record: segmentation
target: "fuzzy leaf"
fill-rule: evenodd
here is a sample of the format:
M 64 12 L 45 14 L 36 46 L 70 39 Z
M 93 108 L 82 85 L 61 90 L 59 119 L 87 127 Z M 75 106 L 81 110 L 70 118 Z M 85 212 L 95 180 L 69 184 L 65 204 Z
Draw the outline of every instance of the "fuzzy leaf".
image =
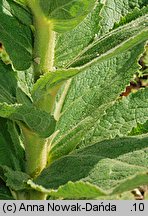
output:
M 81 180 L 94 184 L 98 186 L 105 191 L 111 191 L 121 183 L 126 180 L 135 176 L 142 172 L 147 172 L 148 160 L 147 161 L 148 145 L 148 136 L 147 135 L 143 136 L 131 137 L 126 138 L 110 140 L 103 141 L 90 146 L 81 150 L 76 151 L 66 156 L 59 159 L 54 162 L 40 174 L 40 176 L 36 178 L 35 183 L 49 189 L 50 188 L 56 189 L 61 185 L 65 184 L 69 181 L 75 182 Z
M 49 112 L 48 111 L 48 110 L 53 103 L 54 95 L 56 95 L 57 92 L 63 83 L 63 82 L 81 72 L 81 70 L 76 68 L 77 69 L 59 70 L 53 72 L 47 73 L 39 79 L 38 80 L 35 84 L 33 88 L 32 95 L 33 101 L 34 99 L 34 104 L 39 107 L 42 106 L 43 109 L 43 104 L 45 103 L 44 108 L 45 106 L 45 111 Z M 48 101 L 47 99 L 48 97 Z
M 137 63 L 137 60 L 142 51 L 147 38 L 148 31 L 144 31 L 105 55 L 102 56 L 84 67 L 80 69 L 85 71 L 75 77 L 72 81 L 63 103 L 63 107 L 61 109 L 61 113 L 60 118 L 57 124 L 56 130 L 60 130 L 56 138 L 53 143 L 51 152 L 49 153 L 52 154 L 54 150 L 57 158 L 63 155 L 61 154 L 66 154 L 73 150 L 79 143 L 82 139 L 100 118 L 105 114 L 105 110 L 111 106 L 119 97 L 119 96 L 124 89 L 126 85 L 128 85 L 133 76 L 139 67 Z M 58 107 L 58 101 L 57 104 Z
M 69 182 L 65 185 L 61 186 L 55 191 L 54 191 L 49 194 L 53 197 L 61 197 L 65 199 L 84 199 L 82 198 L 88 199 L 92 199 L 97 197 L 107 195 L 96 186 L 86 182 L 80 181 L 79 182 L 72 183 L 74 182 Z
M 6 120 L 7 119 L 0 118 L 0 165 L 6 165 L 13 168 L 13 169 L 20 170 L 22 169 L 24 164 L 23 165 L 24 155 L 24 151 L 21 145 L 20 144 L 20 140 L 17 139 L 19 139 L 14 128 L 14 127 L 13 123 Z M 9 131 L 10 130 L 12 131 Z
M 24 166 L 25 162 L 25 153 L 22 142 L 20 135 L 18 131 L 17 125 L 13 122 L 8 120 L 7 123 L 8 127 L 7 129 L 10 135 L 11 139 L 13 143 L 13 146 L 16 157 L 20 161 L 22 166 L 21 166 L 22 168 L 20 169 L 23 169 L 25 165 Z
M 10 167 L 3 166 L 2 168 L 4 173 L 6 184 L 7 186 L 13 190 L 17 191 L 26 189 L 28 186 L 27 187 L 27 182 L 30 178 L 30 176 L 25 173 L 24 173 L 20 171 L 15 171 L 9 168 Z
M 137 135 L 148 133 L 148 121 L 147 121 L 143 124 L 139 124 L 138 122 L 137 127 L 133 128 L 131 132 L 129 134 L 130 136 L 134 135 L 132 136 Z
M 29 68 L 31 64 L 32 58 L 32 35 L 30 27 L 27 26 L 20 23 L 16 17 L 11 14 L 11 8 L 9 11 L 7 8 L 11 7 L 11 6 L 7 0 L 4 1 L 0 0 L 0 21 L 1 19 L 0 26 L 0 40 L 3 44 L 10 58 L 15 69 L 20 70 L 24 70 Z M 18 5 L 17 11 L 21 13 Z M 18 59 L 18 55 L 19 53 L 19 57 Z
M 92 138 L 91 142 L 97 142 L 106 139 L 111 139 L 117 136 L 121 137 L 129 134 L 133 128 L 137 126 L 138 123 L 143 124 L 148 120 L 148 105 L 147 107 L 148 101 L 148 87 L 137 92 L 132 94 L 128 97 L 123 98 L 115 103 L 108 109 L 107 109 L 105 114 L 93 125 L 94 128 L 93 133 L 91 130 L 91 134 Z M 87 143 L 87 140 L 84 142 Z
M 139 174 L 133 177 L 126 180 L 120 184 L 113 190 L 112 194 L 117 194 L 118 192 L 118 194 L 122 193 L 126 191 L 130 191 L 143 185 L 147 185 L 148 183 L 148 173 L 141 173 L 143 174 Z
M 38 191 L 43 192 L 47 194 L 52 197 L 56 198 L 69 199 L 92 199 L 98 197 L 107 195 L 100 189 L 100 188 L 94 185 L 87 182 L 80 181 L 73 183 L 74 182 L 69 182 L 66 184 L 61 186 L 56 190 L 48 190 L 39 185 L 37 185 L 30 180 L 29 179 L 28 183 L 32 188 Z
M 58 32 L 65 32 L 65 31 L 73 29 L 76 26 L 83 20 L 92 9 L 94 7 L 96 0 L 82 0 L 63 0 L 65 1 L 57 0 L 58 1 L 53 0 L 47 1 L 49 0 L 39 0 L 39 3 L 45 15 L 52 21 L 54 26 L 54 30 Z
M 70 64 L 71 60 L 72 62 L 74 58 L 93 41 L 96 35 L 99 31 L 100 29 L 99 22 L 101 18 L 99 15 L 99 13 L 102 7 L 102 4 L 98 4 L 96 8 L 93 10 L 91 12 L 81 23 L 72 30 L 68 32 L 61 34 L 58 35 L 55 50 L 55 66 L 58 67 L 63 68 Z
M 8 11 L 23 24 L 27 25 L 28 26 L 32 25 L 33 21 L 31 20 L 33 19 L 31 14 L 27 7 L 24 7 L 25 5 L 22 6 L 22 4 L 16 4 L 19 3 L 23 3 L 23 0 L 19 2 L 20 1 L 15 0 L 17 1 L 13 0 L 6 0 L 7 2 L 7 4 L 5 4 L 5 9 Z
M 14 198 L 12 196 L 10 191 L 8 187 L 5 186 L 4 182 L 0 180 L 0 200 L 13 200 Z
M 84 50 L 79 53 L 79 55 L 74 58 L 73 58 L 71 62 L 69 62 L 69 65 L 74 66 L 80 66 L 90 62 L 90 60 L 94 59 L 110 50 L 114 48 L 123 42 L 131 38 L 135 35 L 142 31 L 148 27 L 148 9 L 146 10 L 147 14 L 133 21 L 128 24 L 114 30 L 102 37 L 97 39 Z
M 1 117 L 10 119 L 16 121 L 24 122 L 31 130 L 37 133 L 42 137 L 46 137 L 50 136 L 53 132 L 55 127 L 55 121 L 53 117 L 45 112 L 38 109 L 32 106 L 27 106 L 19 104 L 7 105 L 9 104 L 4 103 L 0 103 L 0 115 Z
M 128 1 L 122 0 L 115 0 L 117 1 L 111 0 L 106 0 L 105 3 L 104 7 L 101 12 L 102 19 L 101 22 L 102 29 L 101 30 L 101 34 L 103 34 L 107 32 L 113 28 L 114 24 L 119 22 L 121 18 L 122 18 L 128 14 L 129 13 L 136 8 L 141 8 L 147 4 L 145 0 L 138 1 L 132 0 L 126 0 Z
M 139 17 L 146 15 L 148 12 L 148 6 L 146 6 L 148 5 L 144 6 L 141 8 L 134 8 L 134 10 L 126 15 L 127 16 L 121 17 L 121 18 L 119 22 L 114 24 L 114 29 L 122 26 L 132 21 L 137 19 Z
M 118 37 L 113 40 L 114 34 L 111 38 L 112 31 L 104 38 L 105 33 L 108 33 L 114 26 L 117 23 L 116 27 L 120 27 L 119 21 L 121 21 L 121 25 L 123 25 L 123 19 L 125 24 L 143 15 L 147 14 L 148 9 L 144 7 L 146 4 L 145 0 L 139 1 L 131 0 L 124 1 L 126 0 L 118 0 L 116 1 L 110 0 L 103 1 L 102 2 L 101 0 L 102 4 L 98 1 L 96 9 L 89 14 L 85 20 L 72 31 L 59 35 L 57 44 L 56 49 L 56 56 L 55 63 L 56 67 L 68 67 L 72 65 L 72 63 L 78 62 L 80 63 L 76 65 L 80 65 L 81 56 L 85 57 L 81 63 L 90 61 L 89 56 L 93 55 L 96 57 L 97 53 L 99 56 L 104 51 L 105 52 L 117 45 L 123 41 L 130 36 L 130 27 L 127 31 L 127 36 L 123 28 L 123 36 L 121 31 L 119 35 L 117 34 Z M 132 35 L 134 26 L 131 26 L 131 33 Z M 132 25 L 137 25 L 136 20 Z M 127 17 L 129 13 L 131 18 Z M 102 39 L 105 42 L 107 43 L 102 43 Z M 138 9 L 138 15 L 136 14 Z M 88 52 L 91 48 L 90 53 Z M 94 49 L 92 47 L 95 45 Z M 137 32 L 141 30 L 139 29 Z M 109 37 L 109 39 L 106 38 Z
M 16 90 L 17 81 L 16 79 L 16 75 L 14 71 L 12 71 L 12 68 L 10 66 L 6 65 L 1 61 L 0 62 L 0 102 L 14 103 L 15 102 Z

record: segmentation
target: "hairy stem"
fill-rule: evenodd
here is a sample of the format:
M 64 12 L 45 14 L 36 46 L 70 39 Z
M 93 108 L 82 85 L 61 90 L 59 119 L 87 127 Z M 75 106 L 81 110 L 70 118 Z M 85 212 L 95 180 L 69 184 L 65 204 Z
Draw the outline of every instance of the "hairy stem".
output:
M 22 132 L 24 140 L 25 151 L 26 153 L 26 171 L 30 176 L 34 178 L 40 174 L 40 173 L 45 167 L 47 163 L 47 157 L 48 147 L 47 140 L 40 137 L 29 129 L 24 126 L 21 125 Z
M 27 5 L 31 10 L 33 15 L 34 29 L 34 46 L 33 50 L 34 68 L 34 77 L 36 81 L 41 75 L 47 72 L 53 71 L 54 59 L 55 38 L 56 36 L 54 30 L 53 32 L 53 27 L 52 22 L 48 20 L 46 16 L 43 13 L 40 7 L 38 0 L 26 0 Z M 48 147 L 47 140 L 41 137 L 22 124 L 19 125 L 22 131 L 23 136 L 26 155 L 26 171 L 32 178 L 36 178 L 46 166 L 47 162 Z M 34 190 L 31 190 L 23 194 L 18 194 L 18 197 L 26 199 L 35 200 L 35 199 L 40 200 L 46 199 L 46 194 L 44 193 L 38 192 Z M 43 110 L 50 113 L 50 108 L 46 109 L 46 100 L 48 99 L 48 95 L 43 99 L 38 106 Z
M 21 192 L 23 191 L 19 191 L 18 190 L 17 195 L 16 199 L 19 200 L 46 200 L 47 195 L 44 193 L 32 190 L 30 190 L 26 192 L 26 191 Z
M 53 71 L 54 59 L 55 38 L 56 37 L 55 32 L 51 29 L 53 29 L 53 25 L 52 25 L 51 21 L 48 20 L 43 13 L 37 0 L 28 0 L 28 5 L 32 11 L 34 19 L 34 50 L 33 54 L 34 62 L 34 69 L 35 79 L 38 79 L 40 75 L 50 71 Z

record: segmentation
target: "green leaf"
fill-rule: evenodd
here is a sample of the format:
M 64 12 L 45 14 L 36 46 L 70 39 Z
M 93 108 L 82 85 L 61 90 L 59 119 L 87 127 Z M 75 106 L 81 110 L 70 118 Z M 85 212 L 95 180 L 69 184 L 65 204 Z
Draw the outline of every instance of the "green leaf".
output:
M 17 102 L 21 104 L 25 104 L 27 106 L 31 106 L 32 104 L 32 102 L 30 98 L 19 88 L 17 88 L 16 93 Z
M 75 65 L 80 65 L 81 56 L 83 56 L 81 63 L 85 63 L 89 61 L 98 55 L 104 53 L 110 49 L 113 48 L 126 39 L 128 39 L 134 32 L 134 25 L 138 25 L 137 21 L 133 22 L 133 25 L 130 26 L 128 30 L 124 29 L 120 29 L 119 32 L 114 32 L 112 37 L 112 31 L 108 33 L 110 28 L 111 31 L 115 24 L 119 22 L 122 19 L 124 19 L 124 24 L 133 20 L 134 20 L 140 16 L 147 14 L 147 9 L 142 6 L 147 5 L 144 1 L 138 2 L 135 5 L 136 1 L 129 1 L 119 0 L 115 2 L 112 0 L 108 0 L 106 1 L 100 1 L 103 3 L 98 2 L 96 9 L 90 13 L 86 19 L 78 26 L 74 30 L 64 34 L 59 35 L 57 44 L 56 49 L 56 54 L 55 63 L 56 67 L 68 67 L 73 65 L 71 63 L 80 62 Z M 132 13 L 132 17 L 126 17 Z M 123 25 L 123 21 L 121 21 L 121 25 Z M 138 29 L 137 33 L 141 31 Z M 119 23 L 117 27 L 120 27 Z M 115 37 L 115 33 L 117 34 Z
M 29 68 L 31 64 L 32 58 L 32 35 L 30 27 L 27 26 L 20 23 L 16 17 L 11 14 L 11 9 L 9 10 L 6 8 L 11 8 L 11 6 L 7 0 L 4 1 L 0 0 L 0 21 L 1 19 L 0 28 L 0 40 L 3 44 L 11 60 L 14 67 L 18 70 L 24 70 Z M 17 10 L 15 13 L 22 13 L 18 5 Z M 18 55 L 19 53 L 19 57 L 18 59 Z
M 52 197 L 56 198 L 69 199 L 92 199 L 97 197 L 104 196 L 107 194 L 101 190 L 100 189 L 100 188 L 94 185 L 87 182 L 80 181 L 73 183 L 74 182 L 69 182 L 66 184 L 61 186 L 56 190 L 48 190 L 44 188 L 41 186 L 35 184 L 30 180 L 29 179 L 28 183 L 32 188 L 38 191 L 43 192 L 47 194 Z
M 79 53 L 93 41 L 100 29 L 99 22 L 101 18 L 99 15 L 99 13 L 102 7 L 102 4 L 97 4 L 96 8 L 93 10 L 91 12 L 81 23 L 72 30 L 68 32 L 62 34 L 58 34 L 57 37 L 57 41 L 55 49 L 55 66 L 58 67 L 62 68 L 66 67 L 69 63 L 69 62 L 73 61 L 73 57 L 74 59 Z
M 138 122 L 137 127 L 133 128 L 131 132 L 128 134 L 131 136 L 138 135 L 146 133 L 148 133 L 148 121 L 145 121 L 147 122 L 143 124 L 139 124 Z
M 115 23 L 114 28 L 117 28 L 136 19 L 141 16 L 146 15 L 148 12 L 148 6 L 144 6 L 144 7 L 140 9 L 136 7 L 135 9 L 134 7 L 134 10 L 126 15 L 127 16 L 121 17 L 121 18 L 119 22 L 117 23 Z
M 30 178 L 30 176 L 25 173 L 19 171 L 15 171 L 6 166 L 3 166 L 2 168 L 4 173 L 6 184 L 7 186 L 13 190 L 17 191 L 26 189 L 27 187 L 28 189 L 27 182 Z
M 31 99 L 31 91 L 33 87 L 34 82 L 33 67 L 31 67 L 27 70 L 23 71 L 17 71 L 17 82 L 19 83 L 17 83 L 19 88 Z
M 72 62 L 69 62 L 68 66 L 80 66 L 90 62 L 90 60 L 94 59 L 119 45 L 125 41 L 131 38 L 142 31 L 148 27 L 148 14 L 147 15 L 141 17 L 133 21 L 128 24 L 116 29 L 115 30 L 110 32 L 104 36 L 101 36 L 103 37 L 97 39 L 86 48 L 77 56 L 70 61 Z M 147 14 L 148 12 L 148 10 L 147 9 Z
M 58 32 L 62 32 L 73 29 L 76 26 L 83 20 L 92 9 L 94 7 L 96 0 L 74 0 L 76 1 L 70 0 L 66 0 L 62 1 L 58 0 L 57 1 L 53 0 L 47 1 L 49 0 L 39 0 L 39 3 L 45 15 L 52 21 L 54 26 L 54 30 Z
M 73 69 L 63 70 L 57 70 L 53 72 L 47 73 L 43 76 L 42 75 L 35 84 L 32 91 L 32 97 L 34 101 L 34 104 L 38 107 L 42 107 L 46 112 L 50 112 L 52 110 L 52 106 L 54 102 L 54 98 L 55 98 L 57 92 L 63 83 L 63 82 L 79 73 L 81 70 L 77 68 Z
M 99 201 L 100 200 L 135 200 L 135 197 L 134 196 L 131 192 L 127 191 L 129 192 L 125 192 L 121 194 L 109 195 L 101 197 L 99 197 Z M 98 201 L 98 198 L 96 198 L 97 199 Z
M 148 183 L 148 173 L 141 173 L 143 174 L 139 174 L 133 177 L 126 180 L 120 184 L 113 190 L 112 194 L 117 194 L 118 192 L 118 194 L 122 193 L 126 191 L 130 191 L 138 187 L 143 185 L 147 185 Z
M 105 113 L 93 126 L 94 127 L 93 134 L 91 130 L 91 135 L 92 137 L 91 142 L 97 142 L 106 139 L 111 139 L 117 136 L 121 137 L 129 134 L 133 128 L 137 126 L 138 123 L 142 124 L 146 122 L 148 119 L 148 105 L 147 107 L 148 101 L 148 88 L 144 88 L 146 89 L 139 90 L 138 92 L 134 93 L 127 97 L 123 98 L 115 103 L 108 109 L 107 109 Z M 87 143 L 87 139 L 85 142 Z
M 12 71 L 12 68 L 10 66 L 6 65 L 1 61 L 0 62 L 0 81 L 1 79 L 0 84 L 0 102 L 14 103 L 15 102 L 16 90 L 17 81 L 16 79 L 16 75 L 14 71 Z
M 18 127 L 17 126 L 14 122 L 8 120 L 7 123 L 8 127 L 7 129 L 10 135 L 12 141 L 15 154 L 17 159 L 19 159 L 19 160 L 21 164 L 22 169 L 24 169 L 25 159 L 25 153 L 22 141 L 20 136 Z
M 80 180 L 88 182 L 96 185 L 103 190 L 111 192 L 117 186 L 124 181 L 137 175 L 142 172 L 147 172 L 148 160 L 147 161 L 148 145 L 148 136 L 147 135 L 143 136 L 131 137 L 126 138 L 110 140 L 103 141 L 82 149 L 74 152 L 53 162 L 49 167 L 43 170 L 39 177 L 36 178 L 35 183 L 49 189 L 50 188 L 57 189 L 61 185 L 65 184 L 69 181 L 75 182 Z
M 7 0 L 7 4 L 4 5 L 6 10 L 8 11 L 23 24 L 28 25 L 26 26 L 31 26 L 33 22 L 32 20 L 32 16 L 30 12 L 27 7 L 24 7 L 24 4 L 22 7 L 22 4 L 19 4 L 15 3 L 19 1 L 17 1 L 11 0 Z M 19 2 L 22 2 L 23 3 L 23 1 L 23 0 Z
M 89 199 L 93 199 L 93 198 L 106 195 L 103 191 L 102 191 L 96 186 L 86 182 L 80 181 L 78 182 L 72 183 L 74 182 L 69 182 L 65 185 L 61 186 L 55 191 L 54 191 L 49 194 L 53 197 L 61 197 L 65 199 L 84 199 L 82 198 Z
M 118 99 L 120 94 L 124 91 L 125 86 L 127 86 L 138 69 L 137 59 L 138 59 L 143 50 L 144 45 L 147 39 L 147 31 L 143 31 L 143 32 L 122 44 L 115 49 L 101 56 L 95 60 L 80 69 L 85 71 L 78 75 L 72 80 L 65 98 L 64 97 L 59 120 L 57 123 L 56 130 L 60 130 L 58 134 L 52 145 L 52 148 L 50 154 L 55 154 L 57 158 L 63 155 L 63 154 L 67 154 L 74 149 L 85 136 L 88 132 L 101 117 L 105 114 L 105 110 L 111 106 Z M 57 104 L 58 107 L 58 101 Z
M 18 135 L 17 135 L 12 122 L 8 122 L 6 119 L 0 118 L 0 165 L 6 165 L 13 168 L 13 169 L 20 170 L 24 167 L 24 151 L 20 143 L 20 141 Z
M 47 113 L 36 108 L 32 106 L 27 106 L 19 104 L 7 105 L 9 104 L 4 103 L 0 103 L 0 115 L 1 117 L 10 119 L 16 121 L 23 122 L 33 131 L 37 133 L 42 137 L 47 137 L 51 135 L 54 131 L 55 125 L 55 121 L 53 117 Z
M 13 0 L 13 1 L 21 4 L 26 5 L 26 0 Z
M 145 0 L 140 1 L 130 0 L 124 1 L 126 0 L 117 0 L 115 3 L 114 0 L 106 0 L 104 6 L 104 7 L 101 12 L 102 19 L 100 23 L 102 27 L 101 30 L 101 34 L 103 34 L 107 32 L 113 28 L 114 24 L 119 22 L 121 18 L 125 16 L 137 7 L 137 8 L 141 8 L 147 4 Z
M 10 191 L 8 187 L 7 188 L 3 181 L 0 180 L 0 200 L 13 200 L 14 198 L 12 196 Z

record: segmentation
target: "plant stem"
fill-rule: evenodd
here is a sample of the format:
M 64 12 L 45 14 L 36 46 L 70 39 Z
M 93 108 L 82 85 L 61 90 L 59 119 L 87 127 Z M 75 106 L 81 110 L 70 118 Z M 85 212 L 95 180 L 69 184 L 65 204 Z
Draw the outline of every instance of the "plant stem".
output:
M 54 56 L 55 37 L 55 32 L 51 31 L 52 27 L 51 25 L 45 18 L 41 20 L 39 19 L 34 19 L 35 33 L 34 52 L 34 61 L 35 73 L 37 79 L 39 75 L 53 70 Z
M 20 191 L 22 192 L 18 191 L 16 196 L 18 197 L 14 197 L 18 200 L 46 200 L 47 195 L 44 193 L 33 190 L 28 190 L 30 191 Z
M 24 140 L 24 144 L 26 153 L 26 171 L 30 176 L 34 178 L 38 176 L 40 173 L 45 167 L 47 163 L 47 159 L 48 147 L 47 140 L 40 137 L 29 129 L 22 125 L 21 126 L 22 132 Z
M 34 46 L 33 50 L 34 68 L 34 77 L 36 81 L 39 78 L 41 74 L 43 74 L 47 72 L 53 71 L 54 59 L 55 37 L 55 33 L 53 30 L 53 26 L 51 21 L 47 19 L 47 18 L 44 14 L 41 8 L 38 0 L 26 0 L 26 2 L 28 6 L 31 10 L 33 15 L 34 29 Z M 32 178 L 36 178 L 46 166 L 47 164 L 47 160 L 48 148 L 47 139 L 42 138 L 38 135 L 22 124 L 20 124 L 20 128 L 21 128 L 24 140 L 24 143 L 26 155 L 26 171 Z M 38 192 L 34 190 L 31 190 L 27 192 L 29 193 L 23 194 L 19 194 L 18 196 L 25 199 L 40 200 L 46 199 L 46 194 L 44 193 Z M 44 104 L 39 108 L 43 110 L 44 106 Z M 47 99 L 46 97 L 45 100 Z
M 46 200 L 47 195 L 44 193 L 43 193 L 36 191 L 32 191 L 31 190 L 29 199 L 32 200 Z
M 38 79 L 40 75 L 50 71 L 53 71 L 54 59 L 55 38 L 56 37 L 55 32 L 51 29 L 53 29 L 53 25 L 52 25 L 51 21 L 49 21 L 43 13 L 37 0 L 28 0 L 28 5 L 31 9 L 34 16 L 34 26 L 35 30 L 34 35 L 34 51 L 33 55 L 34 61 L 34 67 L 35 79 Z

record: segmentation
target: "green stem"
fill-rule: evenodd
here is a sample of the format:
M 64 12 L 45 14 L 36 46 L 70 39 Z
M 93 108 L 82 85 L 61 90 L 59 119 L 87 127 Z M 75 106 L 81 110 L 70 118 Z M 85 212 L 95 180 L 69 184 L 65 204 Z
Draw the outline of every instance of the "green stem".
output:
M 34 65 L 34 76 L 36 81 L 39 78 L 41 74 L 43 74 L 47 72 L 53 71 L 54 59 L 55 37 L 55 32 L 53 31 L 53 27 L 52 22 L 47 19 L 40 7 L 39 2 L 38 0 L 26 0 L 26 2 L 28 6 L 31 10 L 33 15 L 34 27 L 34 47 L 33 51 Z M 40 137 L 40 136 L 29 129 L 22 124 L 20 124 L 20 126 L 24 140 L 24 143 L 26 155 L 26 173 L 28 173 L 32 178 L 36 178 L 46 166 L 47 164 L 48 145 L 46 139 Z M 29 191 L 25 193 L 20 193 L 18 194 L 18 198 L 34 200 L 41 200 L 46 199 L 46 194 L 32 190 Z M 44 106 L 45 105 L 41 105 L 41 109 L 43 110 Z
M 19 200 L 46 200 L 47 195 L 44 193 L 39 192 L 34 190 L 30 190 L 28 191 L 19 191 L 18 190 L 16 199 Z
M 32 191 L 31 190 L 29 199 L 32 200 L 46 200 L 47 195 L 44 193 L 36 191 Z
M 51 29 L 53 29 L 53 25 L 52 25 L 51 21 L 49 21 L 43 13 L 37 0 L 28 0 L 28 5 L 31 9 L 34 16 L 34 26 L 35 30 L 34 35 L 34 55 L 33 53 L 34 61 L 34 67 L 35 79 L 38 79 L 40 75 L 50 71 L 53 71 L 54 59 L 55 38 L 55 32 Z
M 25 151 L 26 153 L 26 171 L 30 176 L 34 178 L 37 177 L 46 166 L 47 162 L 48 147 L 47 140 L 40 137 L 29 129 L 22 125 L 21 126 L 22 132 L 24 140 Z

